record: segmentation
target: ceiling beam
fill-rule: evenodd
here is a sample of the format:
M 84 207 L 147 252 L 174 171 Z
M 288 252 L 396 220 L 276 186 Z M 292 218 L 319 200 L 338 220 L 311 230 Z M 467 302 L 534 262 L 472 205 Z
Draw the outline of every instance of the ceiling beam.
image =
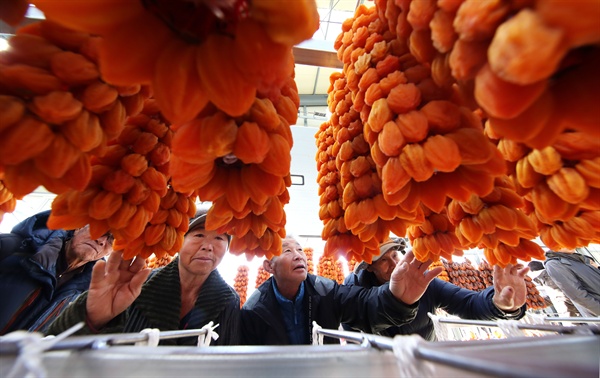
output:
M 344 64 L 338 59 L 336 50 L 333 48 L 334 42 L 330 41 L 310 39 L 299 44 L 293 47 L 293 51 L 295 63 L 323 67 L 337 68 L 342 69 Z
M 300 106 L 328 106 L 327 101 L 327 97 L 329 97 L 325 94 L 316 94 L 312 95 L 304 94 L 300 94 Z

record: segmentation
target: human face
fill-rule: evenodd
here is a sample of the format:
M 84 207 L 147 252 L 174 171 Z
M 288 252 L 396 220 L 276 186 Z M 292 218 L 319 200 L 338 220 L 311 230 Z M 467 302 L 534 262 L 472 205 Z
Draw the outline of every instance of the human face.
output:
M 380 284 L 386 283 L 390 281 L 392 273 L 396 265 L 399 260 L 399 252 L 393 248 L 388 251 L 379 259 L 370 265 L 367 269 L 368 271 L 373 272 L 377 279 Z
M 87 262 L 99 260 L 111 252 L 112 252 L 112 244 L 113 238 L 111 234 L 106 234 L 95 240 L 92 241 L 89 230 L 89 226 L 86 226 L 75 231 L 70 243 L 70 247 L 66 255 L 71 259 Z
M 273 257 L 270 262 L 270 271 L 274 276 L 278 283 L 288 283 L 299 284 L 307 278 L 307 259 L 302 247 L 300 245 L 294 238 L 285 238 L 282 242 L 282 252 L 280 256 Z
M 187 233 L 184 238 L 184 242 L 179 253 L 179 266 L 188 272 L 197 275 L 207 275 L 217 268 L 224 256 L 228 248 L 228 239 L 225 234 L 203 229 L 199 227 L 192 230 Z

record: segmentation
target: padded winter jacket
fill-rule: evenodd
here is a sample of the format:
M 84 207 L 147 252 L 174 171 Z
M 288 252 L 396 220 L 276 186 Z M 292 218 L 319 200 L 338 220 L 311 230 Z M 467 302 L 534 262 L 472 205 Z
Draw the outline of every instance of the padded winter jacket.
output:
M 546 259 L 544 263 L 547 272 L 557 285 L 574 304 L 583 317 L 595 317 L 600 316 L 600 270 L 592 266 L 587 262 L 585 257 L 577 253 L 566 253 L 550 251 L 546 253 Z
M 33 216 L 16 225 L 10 233 L 0 235 L 0 297 L 2 301 L 0 308 L 0 336 L 16 330 L 44 331 L 53 320 L 80 294 L 88 289 L 94 262 L 90 262 L 69 274 L 69 278 L 57 277 L 57 268 L 62 264 L 66 264 L 64 248 L 65 242 L 72 236 L 72 232 L 61 230 L 50 230 L 45 225 L 51 211 L 44 211 Z
M 129 308 L 109 322 L 100 333 L 130 333 L 139 332 L 147 328 L 157 328 L 163 331 L 183 329 L 200 329 L 211 321 L 220 326 L 215 329 L 220 338 L 211 342 L 211 345 L 234 345 L 239 344 L 239 327 L 240 299 L 234 289 L 227 284 L 216 270 L 212 272 L 204 283 L 199 293 L 194 306 L 184 319 L 180 321 L 181 297 L 181 290 L 178 263 L 178 257 L 165 267 L 155 270 L 145 283 L 139 296 Z M 85 321 L 86 315 L 87 291 L 73 303 L 66 310 L 48 329 L 47 334 L 57 334 L 80 322 Z M 160 345 L 197 345 L 197 336 L 175 339 L 169 339 L 161 341 Z M 94 332 L 86 325 L 78 334 L 90 334 Z
M 506 319 L 520 319 L 525 315 L 526 305 L 513 313 L 506 313 L 497 308 L 493 303 L 494 288 L 490 287 L 480 292 L 464 289 L 436 277 L 429 285 L 420 300 L 417 314 L 412 322 L 398 326 L 388 328 L 377 333 L 383 336 L 393 337 L 397 335 L 403 335 L 418 334 L 428 341 L 435 341 L 434 323 L 426 313 L 435 314 L 436 309 L 441 308 L 450 314 L 465 319 L 487 320 Z M 367 288 L 376 287 L 380 285 L 372 272 L 361 270 L 358 274 L 352 273 L 344 280 L 344 285 L 355 285 Z M 355 328 L 348 324 L 344 324 L 344 329 L 351 329 Z
M 305 281 L 304 306 L 306 313 L 307 330 L 308 334 L 306 338 L 312 344 L 312 322 L 316 321 L 319 326 L 325 329 L 338 329 L 341 322 L 348 323 L 369 333 L 375 333 L 383 331 L 391 326 L 398 325 L 411 321 L 414 317 L 418 306 L 418 302 L 412 305 L 407 305 L 396 299 L 391 293 L 387 284 L 370 290 L 355 286 L 341 286 L 334 281 L 323 277 L 308 274 Z M 245 303 L 241 311 L 242 327 L 242 344 L 249 345 L 286 345 L 290 344 L 281 312 L 273 288 L 273 276 L 256 290 Z M 337 339 L 325 337 L 324 343 L 340 343 Z

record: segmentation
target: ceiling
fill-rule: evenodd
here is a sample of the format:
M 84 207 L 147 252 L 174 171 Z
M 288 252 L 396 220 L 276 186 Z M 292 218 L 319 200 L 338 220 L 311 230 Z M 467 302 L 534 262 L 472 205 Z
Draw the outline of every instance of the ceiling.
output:
M 352 17 L 357 6 L 364 3 L 373 4 L 371 0 L 316 0 L 320 19 L 320 27 L 311 39 L 295 47 L 296 67 L 295 76 L 301 100 L 297 125 L 305 128 L 293 127 L 294 139 L 291 173 L 297 176 L 299 182 L 290 188 L 291 203 L 286 207 L 289 230 L 295 234 L 310 237 L 319 237 L 322 224 L 318 218 L 319 200 L 317 192 L 315 155 L 316 149 L 314 136 L 319 126 L 329 118 L 329 112 L 327 108 L 327 90 L 329 86 L 329 78 L 332 73 L 341 71 L 341 66 L 333 46 L 334 41 L 340 33 L 343 21 Z M 18 222 L 39 211 L 49 209 L 54 195 L 41 187 L 20 201 L 15 212 L 11 214 L 5 214 L 4 219 L 0 224 L 0 232 L 7 232 Z M 28 13 L 24 24 L 43 18 L 43 14 L 32 7 Z M 0 37 L 6 39 L 14 32 L 14 28 L 0 22 Z
M 318 55 L 331 54 L 336 57 L 326 64 L 316 58 L 312 65 L 304 64 L 296 64 L 296 81 L 301 99 L 301 104 L 297 125 L 318 127 L 329 118 L 329 112 L 327 108 L 326 96 L 329 85 L 329 78 L 332 73 L 341 71 L 341 63 L 338 59 L 332 44 L 341 32 L 342 23 L 347 19 L 352 18 L 357 7 L 362 3 L 373 4 L 372 0 L 317 0 L 317 5 L 320 18 L 320 26 L 312 39 L 301 44 L 295 48 L 296 61 L 299 62 L 298 55 L 298 47 L 305 47 Z

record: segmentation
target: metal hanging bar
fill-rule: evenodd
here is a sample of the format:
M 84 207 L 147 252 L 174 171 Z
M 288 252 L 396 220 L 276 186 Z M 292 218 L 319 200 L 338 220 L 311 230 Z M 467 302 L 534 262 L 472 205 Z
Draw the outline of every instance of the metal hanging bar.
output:
M 487 351 L 501 350 L 505 351 L 512 347 L 516 351 L 526 348 L 531 348 L 536 346 L 558 348 L 572 350 L 579 342 L 581 353 L 590 352 L 591 358 L 587 355 L 585 362 L 579 361 L 569 368 L 578 368 L 578 376 L 587 377 L 597 376 L 597 360 L 592 356 L 596 353 L 591 349 L 597 348 L 598 336 L 586 335 L 551 335 L 543 337 L 523 337 L 515 339 L 483 340 L 478 340 L 466 342 L 429 342 L 424 340 L 414 350 L 414 357 L 422 360 L 468 371 L 478 374 L 499 377 L 538 378 L 542 373 L 539 364 L 516 364 L 510 359 L 504 362 L 474 355 L 468 351 Z M 365 347 L 373 347 L 379 349 L 393 351 L 396 340 L 392 338 L 363 333 L 325 329 L 318 329 L 316 333 L 335 338 L 341 338 L 358 343 Z M 551 366 L 545 373 L 549 376 L 557 377 L 564 373 L 564 366 L 560 366 L 561 370 L 554 371 Z M 487 325 L 495 322 L 481 322 Z M 590 349 L 588 345 L 596 345 Z
M 93 335 L 71 336 L 57 342 L 46 350 L 53 350 L 51 351 L 62 350 L 99 349 L 105 348 L 110 346 L 125 345 L 129 345 L 141 342 L 146 342 L 150 339 L 150 334 L 140 333 L 123 333 L 121 334 L 109 334 Z M 159 340 L 163 340 L 190 337 L 197 337 L 201 335 L 207 335 L 208 329 L 190 329 L 186 330 L 163 331 L 159 333 Z M 12 341 L 6 341 L 0 340 L 0 350 L 2 353 L 11 354 L 19 353 L 20 348 L 18 342 Z
M 136 333 L 124 333 L 122 334 L 111 334 L 87 336 L 76 336 L 70 337 L 56 344 L 51 350 L 80 349 L 88 349 L 86 348 L 97 349 L 111 346 L 122 345 L 129 345 L 141 342 L 148 342 L 150 334 Z M 207 333 L 207 329 L 191 329 L 187 330 L 161 331 L 159 334 L 159 340 L 176 339 L 186 337 L 196 337 Z
M 585 323 L 600 323 L 600 317 L 546 317 L 545 316 L 544 321 L 549 322 L 564 322 Z
M 389 350 L 393 350 L 393 339 L 387 337 L 370 334 L 348 331 L 344 331 L 329 329 L 318 329 L 316 333 L 326 336 L 342 339 L 359 344 L 364 347 L 372 347 L 378 349 Z
M 576 327 L 569 327 L 560 325 L 546 324 L 533 324 L 519 323 L 515 326 L 522 330 L 534 330 L 551 332 L 555 332 L 563 334 L 569 334 L 576 333 L 584 329 L 589 329 L 594 334 L 600 334 L 600 327 L 593 325 L 583 325 Z M 452 325 L 465 326 L 499 327 L 498 323 L 493 321 L 472 320 L 462 319 L 440 318 L 438 322 Z

